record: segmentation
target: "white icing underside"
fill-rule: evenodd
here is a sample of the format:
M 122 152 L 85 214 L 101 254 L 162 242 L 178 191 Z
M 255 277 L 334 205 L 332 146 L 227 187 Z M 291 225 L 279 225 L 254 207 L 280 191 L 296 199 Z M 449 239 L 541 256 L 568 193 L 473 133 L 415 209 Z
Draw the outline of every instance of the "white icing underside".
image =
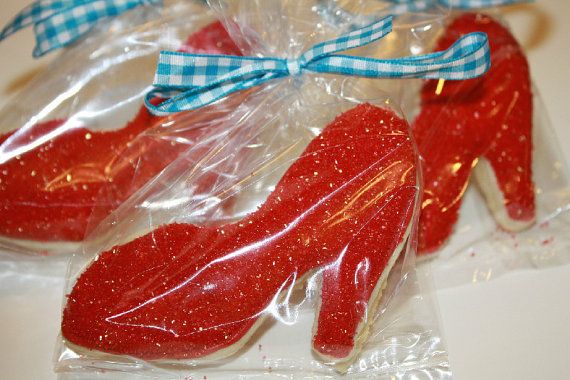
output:
M 474 169 L 474 176 L 480 189 L 484 196 L 488 207 L 499 225 L 506 230 L 516 232 L 521 231 L 531 226 L 535 222 L 534 218 L 530 220 L 519 220 L 511 218 L 506 208 L 502 191 L 500 190 L 497 178 L 491 165 L 485 158 L 481 157 Z

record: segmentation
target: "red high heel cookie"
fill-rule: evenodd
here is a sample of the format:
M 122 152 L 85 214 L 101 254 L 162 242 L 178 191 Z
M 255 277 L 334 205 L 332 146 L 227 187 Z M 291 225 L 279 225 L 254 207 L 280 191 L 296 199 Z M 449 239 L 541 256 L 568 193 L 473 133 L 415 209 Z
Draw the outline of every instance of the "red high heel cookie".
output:
M 491 50 L 491 68 L 487 74 L 479 78 L 461 81 L 440 82 L 433 80 L 424 85 L 421 95 L 421 111 L 414 123 L 413 130 L 423 162 L 424 188 L 419 228 L 419 253 L 427 253 L 438 249 L 449 237 L 457 220 L 463 194 L 467 186 L 472 169 L 496 221 L 504 228 L 515 232 L 533 224 L 535 216 L 534 187 L 532 179 L 532 95 L 528 64 L 522 49 L 508 30 L 489 16 L 478 14 L 463 14 L 451 23 L 438 43 L 437 50 L 446 49 L 459 37 L 470 32 L 481 31 L 488 34 Z
M 134 120 L 121 129 L 104 132 L 92 131 L 85 127 L 72 128 L 32 149 L 0 164 L 0 235 L 9 238 L 43 241 L 80 241 L 84 237 L 90 216 L 95 206 L 111 211 L 170 163 L 187 144 L 174 144 L 171 139 L 161 139 L 141 138 L 136 142 L 137 146 L 130 146 L 131 142 L 145 131 L 162 123 L 166 119 L 154 117 L 143 106 Z M 180 51 L 215 54 L 240 54 L 238 49 L 220 22 L 214 22 L 190 36 Z M 0 146 L 3 152 L 31 142 L 40 137 L 47 136 L 63 125 L 65 120 L 53 120 L 0 137 Z M 199 132 L 185 138 L 197 137 Z M 100 197 L 103 190 L 106 194 Z
M 221 358 L 232 354 L 243 346 L 293 284 L 304 281 L 307 275 L 322 271 L 321 297 L 313 334 L 313 348 L 318 355 L 337 364 L 351 362 L 364 342 L 383 284 L 397 257 L 404 248 L 419 195 L 416 172 L 416 158 L 407 123 L 391 112 L 368 104 L 362 104 L 342 114 L 322 131 L 291 166 L 259 209 L 238 222 L 218 227 L 204 227 L 188 224 L 165 225 L 133 241 L 101 253 L 79 277 L 69 295 L 63 315 L 62 334 L 70 343 L 89 349 L 115 354 L 129 355 L 148 360 Z

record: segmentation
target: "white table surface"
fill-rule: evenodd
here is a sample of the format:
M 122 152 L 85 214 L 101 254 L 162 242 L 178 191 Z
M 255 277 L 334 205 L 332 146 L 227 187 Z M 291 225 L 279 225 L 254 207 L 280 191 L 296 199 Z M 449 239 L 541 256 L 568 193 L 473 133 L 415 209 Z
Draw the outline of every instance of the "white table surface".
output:
M 511 272 L 489 282 L 437 290 L 438 299 L 452 367 L 456 379 L 570 379 L 570 265 L 546 269 Z M 47 286 L 34 285 L 0 294 L 0 379 L 52 379 L 57 377 L 52 371 L 53 348 L 59 326 L 63 281 L 56 281 Z M 542 95 L 553 124 L 561 142 L 570 142 L 570 130 L 567 126 L 570 119 L 569 91 L 570 87 L 570 20 L 570 2 L 563 0 L 539 0 L 535 5 L 518 7 L 508 11 L 507 16 L 517 36 L 527 50 L 535 81 Z M 0 44 L 0 105 L 5 101 L 5 96 L 24 82 L 49 61 L 49 57 L 34 61 L 31 57 L 34 36 L 28 28 Z M 4 24 L 26 2 L 19 0 L 2 0 L 0 24 Z M 570 159 L 570 150 L 565 150 L 566 160 Z

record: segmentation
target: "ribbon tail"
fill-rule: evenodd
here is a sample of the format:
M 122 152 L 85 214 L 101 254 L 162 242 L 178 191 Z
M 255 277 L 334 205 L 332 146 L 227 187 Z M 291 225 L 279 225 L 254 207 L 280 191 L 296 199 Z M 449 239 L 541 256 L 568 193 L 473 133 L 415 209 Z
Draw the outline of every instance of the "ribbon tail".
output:
M 34 57 L 39 57 L 53 50 L 70 44 L 92 29 L 95 24 L 102 19 L 117 16 L 136 7 L 144 5 L 161 5 L 163 0 L 41 0 L 33 3 L 21 11 L 0 33 L 0 41 L 26 27 L 33 25 L 36 38 L 36 46 L 34 50 Z
M 460 80 L 473 78 L 484 74 L 490 68 L 490 55 L 488 39 L 485 33 L 472 33 L 462 37 L 445 51 L 423 55 L 393 59 L 377 59 L 353 56 L 337 55 L 329 56 L 307 65 L 307 70 L 323 73 L 329 73 L 364 77 L 375 78 L 404 78 L 447 79 Z
M 440 79 L 463 80 L 478 77 L 486 73 L 489 69 L 491 64 L 490 53 L 490 48 L 487 35 L 485 33 L 475 32 L 463 36 L 445 51 L 433 53 L 422 56 L 410 57 L 403 59 L 404 63 L 408 63 L 413 66 L 418 65 L 425 68 L 424 74 L 418 76 L 427 79 Z M 418 77 L 415 74 L 410 77 Z
M 533 2 L 533 0 L 439 0 L 439 2 L 445 5 L 454 9 L 467 10 L 472 9 L 493 7 L 509 5 L 527 3 Z
M 420 12 L 439 5 L 449 8 L 464 10 L 493 7 L 533 2 L 533 0 L 389 0 L 393 5 L 390 7 L 391 13 L 399 15 L 409 12 Z
M 361 47 L 381 39 L 392 31 L 392 16 L 386 16 L 368 25 L 356 30 L 350 32 L 332 40 L 319 43 L 301 55 L 299 62 L 308 63 L 333 54 L 355 48 Z
M 35 1 L 24 8 L 4 27 L 0 33 L 0 41 L 25 28 L 50 17 L 62 10 L 74 5 L 74 0 L 63 0 L 59 1 L 47 0 L 42 0 L 40 1 Z
M 216 102 L 235 92 L 246 90 L 250 88 L 258 86 L 279 76 L 277 73 L 272 75 L 267 75 L 262 77 L 235 83 L 226 83 L 225 85 L 203 88 L 196 88 L 185 91 L 183 90 L 173 90 L 170 88 L 157 88 L 148 93 L 145 97 L 145 105 L 149 111 L 156 116 L 165 116 L 174 113 L 192 110 L 200 108 Z M 153 104 L 153 99 L 158 98 L 162 98 L 167 100 L 157 104 Z
M 71 44 L 83 37 L 85 35 L 93 29 L 99 20 L 98 19 L 84 22 L 75 29 L 70 29 L 64 34 L 54 32 L 53 27 L 48 21 L 48 20 L 38 23 L 34 25 L 34 31 L 36 42 L 33 52 L 33 57 L 38 58 L 50 52 Z
M 416 0 L 418 1 L 408 0 L 401 1 L 391 0 L 394 4 L 389 8 L 391 13 L 397 15 L 402 15 L 406 13 L 413 12 L 420 12 L 430 9 L 434 4 L 434 0 Z

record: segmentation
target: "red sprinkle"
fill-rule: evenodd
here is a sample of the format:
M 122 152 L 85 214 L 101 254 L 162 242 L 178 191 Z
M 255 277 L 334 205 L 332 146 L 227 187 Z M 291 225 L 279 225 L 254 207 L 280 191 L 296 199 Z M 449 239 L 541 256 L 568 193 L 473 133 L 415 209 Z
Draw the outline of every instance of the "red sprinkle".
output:
M 188 147 L 188 143 L 173 144 L 171 139 L 156 138 L 158 134 L 140 137 L 143 132 L 160 125 L 164 118 L 154 117 L 142 106 L 134 120 L 121 129 L 105 132 L 92 131 L 86 127 L 74 128 L 0 165 L 0 235 L 14 238 L 43 241 L 81 241 L 85 235 L 89 219 L 96 224 L 97 220 L 89 218 L 97 206 L 97 216 L 103 218 L 158 173 L 180 153 Z M 220 54 L 236 54 L 240 53 L 220 22 L 214 22 L 190 36 L 181 51 Z M 25 130 L 21 129 L 0 137 L 0 146 L 5 152 L 30 142 L 61 127 L 65 128 L 65 120 L 55 120 L 35 125 Z M 199 131 L 184 137 L 190 141 L 199 136 Z M 134 146 L 128 146 L 138 136 Z
M 178 359 L 203 357 L 234 345 L 277 307 L 274 300 L 295 282 L 316 269 L 323 269 L 322 295 L 313 345 L 316 351 L 329 357 L 346 358 L 354 349 L 359 325 L 372 311 L 368 309 L 369 300 L 391 257 L 398 254 L 409 226 L 418 189 L 414 151 L 407 124 L 392 112 L 367 104 L 362 104 L 340 115 L 314 139 L 281 179 L 273 192 L 259 209 L 238 222 L 218 227 L 204 227 L 187 224 L 168 224 L 131 242 L 100 254 L 78 279 L 70 294 L 63 314 L 62 333 L 72 343 L 91 349 L 149 359 Z
M 465 190 L 473 167 L 481 156 L 489 161 L 496 175 L 508 215 L 512 220 L 527 221 L 534 219 L 535 211 L 531 164 L 532 160 L 532 94 L 527 60 L 521 48 L 509 31 L 489 16 L 469 13 L 460 16 L 451 23 L 438 43 L 436 50 L 442 50 L 448 47 L 461 36 L 478 30 L 488 34 L 491 48 L 491 69 L 484 77 L 469 80 L 445 82 L 440 95 L 437 90 L 438 80 L 427 81 L 423 88 L 421 112 L 414 123 L 414 133 L 423 162 L 424 188 L 419 233 L 419 253 L 427 253 L 436 250 L 447 240 L 457 220 L 463 194 Z

